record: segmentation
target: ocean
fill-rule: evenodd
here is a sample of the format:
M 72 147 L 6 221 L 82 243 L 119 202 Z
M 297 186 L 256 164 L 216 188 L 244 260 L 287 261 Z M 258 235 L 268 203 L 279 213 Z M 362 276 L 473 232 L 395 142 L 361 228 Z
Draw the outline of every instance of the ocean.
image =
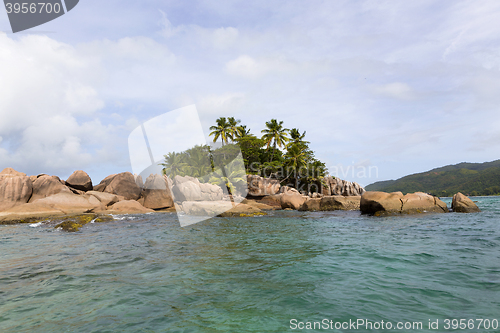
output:
M 233 218 L 215 218 L 184 228 L 180 227 L 174 213 L 117 216 L 114 222 L 87 224 L 74 234 L 54 229 L 55 221 L 45 223 L 0 226 L 0 332 L 363 332 L 500 332 L 500 197 L 473 197 L 483 212 L 475 214 L 432 214 L 409 216 L 379 217 L 361 216 L 359 212 L 313 212 L 275 211 L 266 216 Z

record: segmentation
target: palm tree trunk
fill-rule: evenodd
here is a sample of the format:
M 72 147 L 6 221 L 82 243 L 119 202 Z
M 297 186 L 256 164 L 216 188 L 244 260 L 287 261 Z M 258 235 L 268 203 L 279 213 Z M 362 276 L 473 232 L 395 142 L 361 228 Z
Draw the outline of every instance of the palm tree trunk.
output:
M 296 169 L 295 180 L 295 188 L 298 190 L 296 191 L 300 190 L 298 188 L 298 173 Z
M 276 147 L 276 140 L 275 138 L 273 146 L 273 150 L 270 160 L 271 163 L 274 156 Z

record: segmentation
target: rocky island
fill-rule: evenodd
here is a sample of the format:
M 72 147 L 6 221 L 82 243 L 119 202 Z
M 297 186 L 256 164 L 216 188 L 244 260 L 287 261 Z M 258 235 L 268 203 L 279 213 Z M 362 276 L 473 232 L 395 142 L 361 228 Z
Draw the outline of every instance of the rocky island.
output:
M 210 129 L 215 142 L 220 138 L 222 146 L 214 150 L 209 146 L 196 146 L 180 153 L 171 152 L 164 156 L 161 172 L 148 174 L 144 182 L 141 175 L 124 172 L 107 176 L 95 186 L 88 173 L 81 170 L 74 171 L 65 181 L 54 175 L 41 174 L 29 176 L 9 167 L 0 172 L 0 224 L 34 222 L 51 217 L 62 217 L 67 220 L 60 225 L 67 230 L 75 231 L 85 223 L 110 221 L 112 214 L 139 214 L 159 212 L 176 212 L 182 215 L 205 216 L 232 216 L 247 217 L 263 215 L 272 210 L 324 211 L 345 210 L 359 211 L 363 214 L 379 216 L 388 215 L 431 213 L 447 213 L 449 209 L 445 203 L 435 196 L 420 192 L 405 194 L 398 192 L 391 193 L 368 191 L 358 184 L 328 175 L 326 165 L 317 159 L 309 146 L 309 142 L 304 140 L 305 135 L 296 128 L 290 130 L 283 127 L 283 122 L 275 119 L 267 122 L 261 138 L 256 137 L 237 119 L 220 117 Z M 457 212 L 478 212 L 479 208 L 469 198 L 458 192 L 453 198 L 452 209 Z

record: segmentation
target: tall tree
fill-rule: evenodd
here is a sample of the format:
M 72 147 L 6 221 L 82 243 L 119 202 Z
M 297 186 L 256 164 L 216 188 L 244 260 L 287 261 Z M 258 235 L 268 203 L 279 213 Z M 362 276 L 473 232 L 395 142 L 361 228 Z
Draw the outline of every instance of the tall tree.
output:
M 198 145 L 185 151 L 184 153 L 186 156 L 185 161 L 188 166 L 189 173 L 187 175 L 194 177 L 200 178 L 200 179 L 208 174 L 212 171 L 211 165 L 210 154 L 210 147 L 206 145 L 200 146 Z
M 273 144 L 273 153 L 270 158 L 270 162 L 271 162 L 275 152 L 276 146 L 280 147 L 284 146 L 289 139 L 287 136 L 288 131 L 290 130 L 283 127 L 283 121 L 278 122 L 275 118 L 270 120 L 272 121 L 266 122 L 266 128 L 260 132 L 264 134 L 261 138 L 266 142 L 268 150 L 272 142 Z
M 291 167 L 295 173 L 294 177 L 295 179 L 295 187 L 298 191 L 300 168 L 307 166 L 307 162 L 311 155 L 311 153 L 307 146 L 302 144 L 292 144 L 288 149 L 284 157 L 286 162 L 285 163 L 287 167 Z
M 215 143 L 219 138 L 220 136 L 223 146 L 228 143 L 228 138 L 231 138 L 231 125 L 225 117 L 221 117 L 216 120 L 216 124 L 215 126 L 211 126 L 210 129 L 212 131 L 209 135 L 214 137 L 213 142 Z M 234 120 L 233 116 L 231 118 Z
M 241 126 L 237 126 L 235 131 L 234 134 L 234 138 L 236 139 L 240 139 L 244 137 L 251 136 L 250 130 L 249 128 L 248 130 L 246 125 L 239 125 Z
M 233 117 L 228 117 L 227 121 L 229 125 L 229 132 L 228 137 L 232 142 L 237 136 L 238 126 L 241 122 L 241 120 L 237 119 L 236 119 Z
M 164 156 L 164 163 L 160 164 L 165 167 L 162 170 L 163 174 L 164 174 L 171 178 L 175 177 L 177 175 L 183 175 L 185 172 L 188 165 L 185 161 L 185 154 L 181 153 L 171 152 Z
M 308 144 L 309 143 L 308 141 L 304 141 L 304 138 L 306 134 L 306 131 L 304 131 L 301 135 L 299 129 L 295 128 L 292 128 L 290 132 L 290 140 L 288 145 L 290 145 L 296 143 L 300 143 L 300 142 Z

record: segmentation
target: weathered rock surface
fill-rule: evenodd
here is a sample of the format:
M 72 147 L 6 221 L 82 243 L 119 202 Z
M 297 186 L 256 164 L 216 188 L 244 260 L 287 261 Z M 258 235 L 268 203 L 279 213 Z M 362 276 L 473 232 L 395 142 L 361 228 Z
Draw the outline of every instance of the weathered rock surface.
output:
M 281 195 L 283 194 L 277 194 L 273 195 L 265 196 L 256 200 L 259 203 L 268 205 L 274 208 L 275 209 L 281 209 Z
M 69 192 L 62 192 L 43 198 L 35 200 L 29 203 L 15 207 L 6 212 L 30 212 L 59 211 L 65 214 L 75 214 L 92 212 L 98 210 L 104 210 L 100 201 L 96 197 L 89 195 L 79 195 Z
M 172 191 L 175 197 L 176 201 L 202 201 L 201 189 L 199 183 L 191 182 L 183 182 L 173 186 Z
M 14 205 L 25 203 L 27 203 L 31 196 L 33 191 L 32 183 L 29 177 L 10 168 L 4 169 L 0 175 L 0 209 L 5 209 Z
M 301 211 L 319 211 L 321 210 L 320 205 L 321 198 L 309 198 L 300 206 L 298 210 Z
M 110 212 L 111 211 L 122 213 L 127 213 L 134 214 L 154 212 L 154 210 L 150 209 L 149 209 L 143 206 L 138 202 L 134 200 L 125 200 L 114 204 L 107 208 Z
M 127 200 L 136 200 L 140 197 L 142 190 L 136 183 L 133 175 L 129 172 L 125 172 L 119 174 L 111 175 L 102 180 L 101 183 L 94 187 L 94 191 L 105 192 L 114 194 L 122 196 Z
M 165 179 L 162 175 L 155 174 L 151 174 L 146 180 L 144 186 L 144 190 L 142 196 L 144 197 L 143 206 L 147 208 L 154 209 L 161 209 L 166 208 L 173 207 L 174 204 L 170 189 Z
M 103 192 L 107 185 L 111 184 L 110 183 L 117 174 L 113 174 L 106 177 L 97 185 L 95 185 L 93 189 L 94 191 Z
M 81 170 L 76 170 L 66 181 L 66 185 L 72 188 L 82 191 L 89 191 L 93 190 L 92 180 L 91 179 L 89 175 L 85 172 Z
M 186 201 L 181 204 L 177 206 L 184 212 L 189 215 L 202 216 L 232 216 L 240 214 L 253 214 L 261 212 L 261 210 L 255 207 L 245 204 L 235 204 L 228 201 Z
M 211 184 L 207 183 L 200 183 L 199 185 L 200 187 L 202 200 L 209 201 L 213 201 L 222 200 L 224 195 L 222 188 L 216 185 Z
M 217 201 L 223 199 L 223 192 L 222 188 L 216 185 L 205 183 L 200 183 L 198 179 L 191 177 L 187 176 L 183 177 L 179 176 L 175 176 L 173 181 L 172 192 L 174 197 L 176 201 Z
M 19 172 L 12 168 L 9 167 L 4 169 L 0 172 L 0 177 L 5 176 L 11 177 L 22 176 L 27 176 L 25 173 Z
M 453 196 L 452 203 L 452 208 L 453 212 L 466 213 L 480 212 L 481 211 L 478 207 L 471 199 L 459 192 Z
M 266 178 L 256 175 L 247 175 L 248 195 L 253 196 L 260 196 L 273 195 L 279 193 L 280 187 L 280 182 L 275 179 Z
M 293 209 L 298 210 L 306 200 L 307 198 L 301 195 L 300 193 L 290 191 L 285 193 L 281 194 L 281 205 L 282 209 L 290 208 Z
M 323 186 L 322 194 L 325 196 L 333 196 L 337 195 L 350 196 L 361 196 L 366 190 L 357 183 L 353 182 L 347 181 L 329 176 L 324 178 L 324 182 L 327 186 Z
M 30 203 L 43 198 L 51 196 L 55 194 L 62 193 L 72 193 L 72 191 L 65 185 L 63 181 L 61 181 L 59 177 L 46 175 L 42 175 L 37 177 L 33 184 L 33 192 L 31 197 L 29 201 Z
M 144 189 L 144 184 L 143 179 L 141 175 L 134 174 L 134 178 L 137 186 L 142 189 L 143 187 Z
M 361 196 L 360 209 L 363 214 L 381 215 L 394 214 L 412 214 L 429 212 L 442 213 L 448 212 L 448 209 L 445 203 L 438 198 L 421 192 L 411 193 L 404 195 L 400 192 L 389 193 L 373 191 L 368 191 Z
M 303 205 L 298 209 L 301 211 L 323 211 L 346 210 L 359 210 L 361 197 L 359 196 L 326 196 L 321 198 L 311 198 L 305 201 Z
M 33 203 L 24 203 L 11 208 L 7 210 L 0 213 L 0 222 L 8 221 L 12 221 L 37 218 L 42 218 L 52 216 L 61 216 L 66 214 L 63 211 L 43 204 Z
M 106 207 L 114 204 L 120 201 L 120 197 L 114 194 L 103 192 L 93 191 L 89 191 L 85 194 L 91 195 L 95 197 L 100 201 L 102 205 Z
M 327 196 L 320 199 L 321 209 L 322 211 L 343 210 L 360 210 L 360 206 L 361 196 Z

